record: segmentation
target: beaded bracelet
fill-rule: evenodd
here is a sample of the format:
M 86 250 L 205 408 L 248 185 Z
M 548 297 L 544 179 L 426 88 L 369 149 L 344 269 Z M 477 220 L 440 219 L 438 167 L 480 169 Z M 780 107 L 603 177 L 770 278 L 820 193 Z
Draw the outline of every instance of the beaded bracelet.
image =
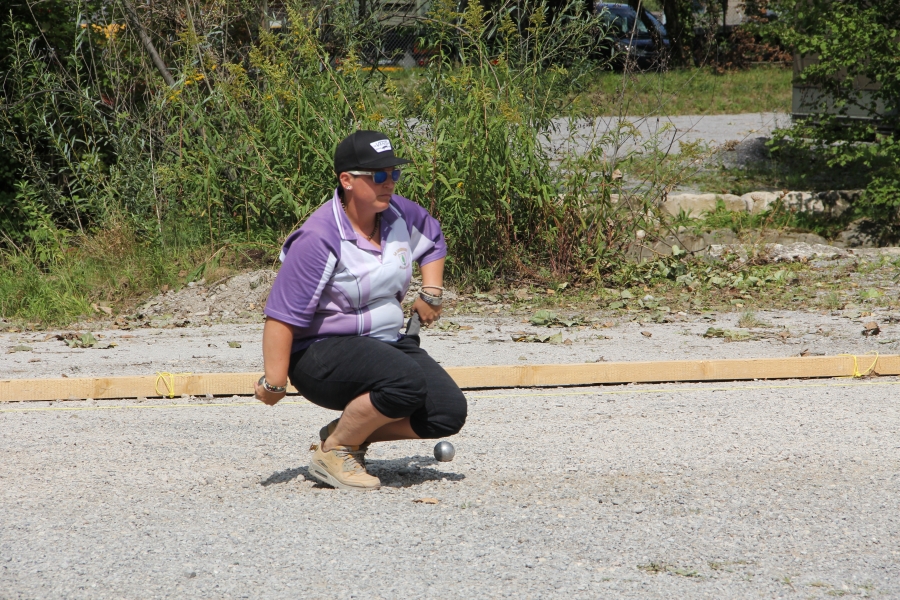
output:
M 442 303 L 442 296 L 436 296 L 420 290 L 418 293 L 419 296 L 423 301 L 432 306 L 440 306 Z

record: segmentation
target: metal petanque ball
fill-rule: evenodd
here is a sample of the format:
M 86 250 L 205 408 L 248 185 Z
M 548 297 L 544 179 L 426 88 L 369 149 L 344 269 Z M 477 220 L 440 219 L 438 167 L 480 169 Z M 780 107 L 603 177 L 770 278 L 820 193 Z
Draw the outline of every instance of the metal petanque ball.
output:
M 455 455 L 455 448 L 449 441 L 441 441 L 434 446 L 434 455 L 435 459 L 441 462 L 447 462 L 452 461 Z

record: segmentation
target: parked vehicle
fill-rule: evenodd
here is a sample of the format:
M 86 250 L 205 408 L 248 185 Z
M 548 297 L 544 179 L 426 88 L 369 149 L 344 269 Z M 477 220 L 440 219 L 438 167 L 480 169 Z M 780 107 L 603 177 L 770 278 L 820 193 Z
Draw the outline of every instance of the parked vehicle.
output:
M 614 68 L 622 68 L 627 65 L 641 69 L 656 69 L 664 65 L 670 44 L 669 37 L 663 24 L 650 11 L 640 10 L 640 17 L 637 11 L 627 4 L 597 2 L 594 6 L 596 12 L 610 26 L 607 38 L 600 46 L 612 61 Z

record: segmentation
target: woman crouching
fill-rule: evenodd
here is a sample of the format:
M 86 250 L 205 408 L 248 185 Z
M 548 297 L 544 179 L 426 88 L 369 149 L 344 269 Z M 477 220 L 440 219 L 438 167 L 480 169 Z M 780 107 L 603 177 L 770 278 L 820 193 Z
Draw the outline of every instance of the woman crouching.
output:
M 380 488 L 380 481 L 365 470 L 365 454 L 370 443 L 408 439 L 433 439 L 453 435 L 463 427 L 467 410 L 465 397 L 450 376 L 419 345 L 418 336 L 404 336 L 399 332 L 405 320 L 401 304 L 410 283 L 413 262 L 419 263 L 423 287 L 412 308 L 426 326 L 440 318 L 446 245 L 439 223 L 421 206 L 392 192 L 402 172 L 397 167 L 410 161 L 395 156 L 390 140 L 379 132 L 359 130 L 341 141 L 334 155 L 334 169 L 340 183 L 332 198 L 314 212 L 302 226 L 285 240 L 281 257 L 283 263 L 266 304 L 263 349 L 265 374 L 256 385 L 256 398 L 271 406 L 284 398 L 288 377 L 301 394 L 316 405 L 344 413 L 319 431 L 321 441 L 310 463 L 309 474 L 338 489 L 371 490 Z

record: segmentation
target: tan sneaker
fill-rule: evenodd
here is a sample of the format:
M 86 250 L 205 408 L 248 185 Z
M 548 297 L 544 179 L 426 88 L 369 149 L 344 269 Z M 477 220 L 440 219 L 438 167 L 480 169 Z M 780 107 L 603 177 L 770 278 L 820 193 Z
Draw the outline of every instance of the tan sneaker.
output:
M 365 469 L 364 449 L 359 446 L 336 446 L 330 451 L 324 452 L 320 446 L 316 451 L 309 466 L 309 474 L 320 481 L 337 489 L 365 491 L 380 489 L 381 484 L 379 479 L 368 474 Z

